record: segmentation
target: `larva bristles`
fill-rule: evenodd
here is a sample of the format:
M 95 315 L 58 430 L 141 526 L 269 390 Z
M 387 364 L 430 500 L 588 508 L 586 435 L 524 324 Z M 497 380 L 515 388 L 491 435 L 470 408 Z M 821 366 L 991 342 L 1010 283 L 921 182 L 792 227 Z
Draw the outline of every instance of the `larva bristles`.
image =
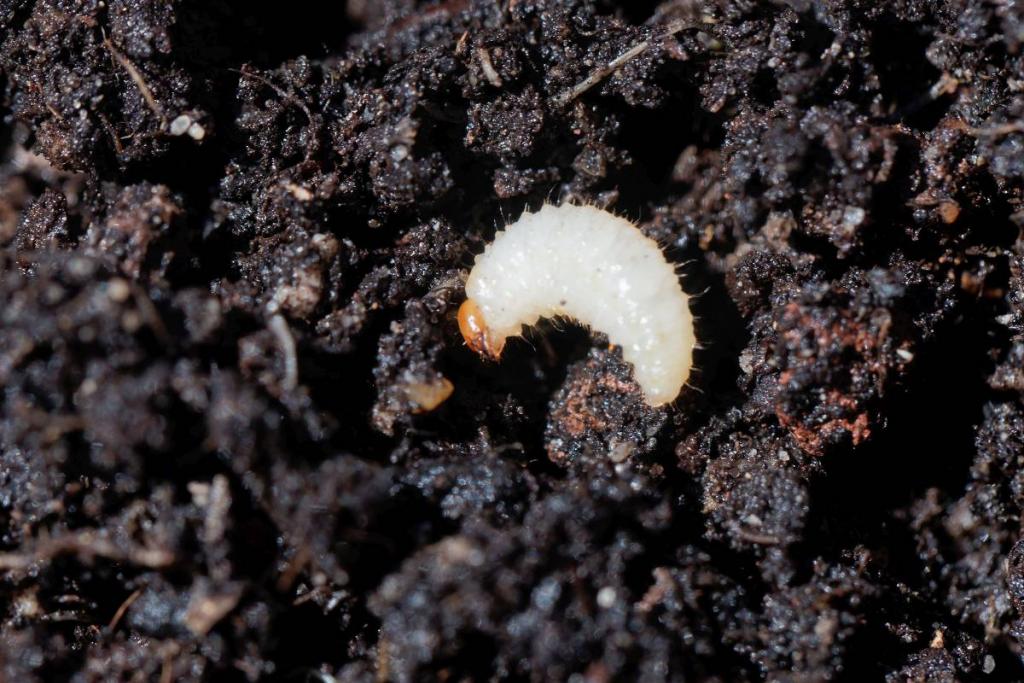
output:
M 685 384 L 686 387 L 703 395 L 705 394 L 705 391 L 698 386 L 689 381 L 688 380 Z

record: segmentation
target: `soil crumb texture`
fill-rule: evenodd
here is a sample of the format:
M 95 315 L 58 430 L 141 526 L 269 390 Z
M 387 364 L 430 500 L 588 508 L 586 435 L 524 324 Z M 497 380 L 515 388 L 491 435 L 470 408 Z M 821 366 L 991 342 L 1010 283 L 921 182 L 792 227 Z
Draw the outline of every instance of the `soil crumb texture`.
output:
M 213 0 L 0 0 L 0 681 L 97 683 L 109 681 L 400 683 L 435 681 L 979 682 L 1024 680 L 1024 6 L 993 0 L 296 0 L 272 4 Z M 464 345 L 456 317 L 473 260 L 509 221 L 548 202 L 594 205 L 628 218 L 665 250 L 691 300 L 699 344 L 689 385 L 671 406 L 649 407 L 621 351 L 600 334 L 553 320 L 508 343 L 500 363 L 485 362 Z

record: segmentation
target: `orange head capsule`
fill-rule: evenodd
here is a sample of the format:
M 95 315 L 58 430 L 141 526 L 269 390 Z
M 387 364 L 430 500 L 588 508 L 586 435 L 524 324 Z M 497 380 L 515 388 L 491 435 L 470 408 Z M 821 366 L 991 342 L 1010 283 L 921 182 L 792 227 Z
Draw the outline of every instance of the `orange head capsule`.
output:
M 500 340 L 492 339 L 480 308 L 472 299 L 467 299 L 460 307 L 458 313 L 458 320 L 460 331 L 467 345 L 471 349 L 479 354 L 489 356 L 495 360 L 499 359 L 504 345 L 504 339 Z

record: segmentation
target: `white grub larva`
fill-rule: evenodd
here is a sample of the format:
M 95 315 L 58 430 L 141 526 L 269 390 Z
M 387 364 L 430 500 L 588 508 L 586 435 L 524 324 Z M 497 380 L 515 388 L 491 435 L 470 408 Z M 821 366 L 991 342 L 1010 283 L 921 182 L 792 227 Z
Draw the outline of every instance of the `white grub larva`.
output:
M 498 360 L 508 337 L 520 334 L 523 326 L 535 325 L 540 318 L 568 317 L 605 333 L 613 344 L 620 345 L 648 404 L 658 406 L 675 400 L 689 376 L 696 339 L 687 295 L 682 290 L 673 264 L 667 261 L 658 245 L 628 220 L 592 206 L 545 205 L 537 213 L 526 213 L 498 235 L 477 258 L 466 284 L 467 300 L 459 307 L 459 327 L 469 348 Z

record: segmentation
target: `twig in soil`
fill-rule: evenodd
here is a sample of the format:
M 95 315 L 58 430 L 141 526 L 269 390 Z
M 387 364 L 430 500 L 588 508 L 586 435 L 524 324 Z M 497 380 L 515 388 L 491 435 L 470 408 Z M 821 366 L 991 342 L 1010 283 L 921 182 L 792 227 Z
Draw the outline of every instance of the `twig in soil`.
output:
M 161 108 L 153 95 L 151 90 L 141 74 L 131 61 L 118 50 L 113 44 L 108 37 L 104 35 L 102 43 L 110 53 L 115 61 L 122 66 L 139 89 L 145 102 L 150 108 L 160 119 L 163 126 L 166 126 L 166 121 Z
M 297 351 L 295 341 L 286 320 L 280 313 L 273 313 L 268 322 L 268 327 L 275 336 L 284 355 L 285 369 L 285 375 L 283 385 L 286 390 L 292 390 L 297 387 L 299 375 Z
M 279 576 L 276 584 L 277 590 L 283 593 L 289 590 L 297 577 L 311 557 L 312 553 L 307 546 L 300 546 L 291 560 Z
M 309 160 L 315 149 L 319 149 L 319 141 L 320 126 L 316 121 L 312 113 L 304 101 L 293 92 L 286 91 L 268 79 L 258 74 L 249 71 L 244 69 L 231 69 L 244 77 L 258 81 L 271 89 L 287 102 L 299 108 L 307 118 L 310 128 L 310 134 L 314 140 L 314 144 L 306 145 L 305 160 Z
M 66 120 L 54 106 L 48 103 L 45 106 L 49 111 L 56 119 L 62 123 L 66 122 Z
M 648 589 L 636 606 L 638 610 L 645 613 L 649 612 L 663 600 L 672 588 L 672 577 L 668 569 L 664 567 L 658 567 L 653 570 L 653 574 L 655 581 Z
M 503 81 L 494 66 L 489 51 L 485 48 L 480 47 L 477 51 L 478 58 L 483 72 L 488 81 L 496 88 L 501 88 L 503 85 Z
M 992 137 L 996 138 L 1017 132 L 1024 132 L 1024 121 L 1019 120 L 991 127 L 983 128 L 968 128 L 966 129 L 969 134 L 976 137 Z
M 219 622 L 236 607 L 243 594 L 242 586 L 236 585 L 230 585 L 215 593 L 194 592 L 190 600 L 183 619 L 187 628 L 197 637 L 203 637 Z
M 206 513 L 204 518 L 202 539 L 204 543 L 211 546 L 223 542 L 227 531 L 228 523 L 227 516 L 232 504 L 229 481 L 225 475 L 217 474 L 213 478 L 209 487 L 205 503 Z
M 668 24 L 665 31 L 651 39 L 645 40 L 630 48 L 619 55 L 606 64 L 598 68 L 585 78 L 574 86 L 551 98 L 553 106 L 562 107 L 582 95 L 618 70 L 623 66 L 648 50 L 653 43 L 674 35 L 684 29 L 693 27 L 692 23 L 685 21 L 677 21 Z
M 103 124 L 105 129 L 113 142 L 118 155 L 122 154 L 124 150 L 122 143 L 114 128 L 107 117 L 101 112 L 97 112 L 98 116 Z
M 170 345 L 172 341 L 171 336 L 160 315 L 159 312 L 146 292 L 136 285 L 132 284 L 131 289 L 133 298 L 136 305 L 146 322 L 159 339 L 164 343 Z
M 173 668 L 175 654 L 177 653 L 170 650 L 164 652 L 159 682 L 161 683 L 172 683 L 173 679 Z
M 777 536 L 755 532 L 749 530 L 744 528 L 739 528 L 736 534 L 742 539 L 758 545 L 777 545 L 781 544 L 781 540 Z
M 231 69 L 246 78 L 250 78 L 259 82 L 270 88 L 285 100 L 297 106 L 304 113 L 311 124 L 314 124 L 314 119 L 312 114 L 307 105 L 296 95 L 285 90 L 266 78 L 258 74 L 249 71 L 244 69 Z
M 32 553 L 0 553 L 0 570 L 12 570 L 16 571 L 29 569 L 34 563 L 48 561 L 63 554 L 74 554 L 87 561 L 95 557 L 102 557 L 110 560 L 126 562 L 148 568 L 156 569 L 168 567 L 176 560 L 170 551 L 156 548 L 136 547 L 121 548 L 107 538 L 102 537 L 94 531 L 88 530 L 40 541 Z
M 378 639 L 377 648 L 377 673 L 376 680 L 380 683 L 390 679 L 390 669 L 389 646 L 388 642 L 385 636 L 381 634 Z
M 107 627 L 108 632 L 113 632 L 116 627 L 121 620 L 128 609 L 138 598 L 142 593 L 142 588 L 136 590 L 126 598 L 124 602 L 119 607 Z

